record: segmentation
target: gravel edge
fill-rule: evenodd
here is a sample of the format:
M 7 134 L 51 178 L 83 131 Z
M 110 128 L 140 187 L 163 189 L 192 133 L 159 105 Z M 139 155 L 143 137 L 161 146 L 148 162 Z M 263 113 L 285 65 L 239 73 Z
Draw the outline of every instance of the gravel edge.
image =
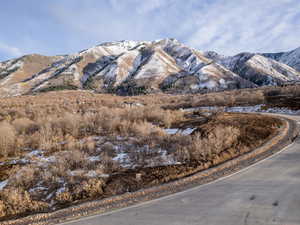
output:
M 191 188 L 203 184 L 213 181 L 221 177 L 226 176 L 251 165 L 279 151 L 294 141 L 298 134 L 299 128 L 296 121 L 278 116 L 282 120 L 284 121 L 284 127 L 279 134 L 260 147 L 250 152 L 225 162 L 219 165 L 184 178 L 154 187 L 139 190 L 135 192 L 127 193 L 100 200 L 95 200 L 48 213 L 43 213 L 31 215 L 26 217 L 14 220 L 0 222 L 0 224 L 7 225 L 26 225 L 37 224 L 41 225 L 50 224 L 56 224 L 73 220 L 81 217 L 99 214 L 126 207 L 165 196 Z

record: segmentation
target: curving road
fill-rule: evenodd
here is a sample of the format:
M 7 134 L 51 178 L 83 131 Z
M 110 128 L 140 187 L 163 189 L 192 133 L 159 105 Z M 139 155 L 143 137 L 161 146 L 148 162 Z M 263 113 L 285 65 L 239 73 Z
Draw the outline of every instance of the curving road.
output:
M 146 203 L 104 214 L 85 218 L 65 224 L 80 225 L 203 225 L 252 225 L 256 224 L 267 225 L 300 225 L 300 138 L 294 142 L 282 151 L 260 162 L 237 173 L 211 183 L 204 185 L 179 193 Z M 300 116 L 285 116 L 296 120 L 300 122 Z

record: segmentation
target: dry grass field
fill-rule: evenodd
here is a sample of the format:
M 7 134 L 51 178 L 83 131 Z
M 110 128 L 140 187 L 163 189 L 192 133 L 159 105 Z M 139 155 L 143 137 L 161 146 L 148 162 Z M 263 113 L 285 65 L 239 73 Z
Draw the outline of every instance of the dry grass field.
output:
M 185 112 L 179 108 L 213 105 L 259 104 L 266 100 L 266 90 L 253 90 L 213 93 L 198 95 L 153 95 L 126 97 L 91 93 L 86 91 L 67 91 L 43 93 L 37 96 L 26 96 L 0 99 L 0 218 L 5 219 L 37 212 L 50 211 L 76 203 L 93 199 L 98 199 L 171 181 L 221 163 L 256 148 L 275 135 L 282 124 L 280 120 L 266 116 L 245 114 L 213 113 L 206 115 L 195 112 Z

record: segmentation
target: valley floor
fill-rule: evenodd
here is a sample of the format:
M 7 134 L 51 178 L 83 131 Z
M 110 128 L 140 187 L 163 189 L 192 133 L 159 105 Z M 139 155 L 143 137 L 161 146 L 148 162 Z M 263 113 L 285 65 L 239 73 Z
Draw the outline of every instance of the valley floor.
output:
M 200 102 L 205 98 L 217 98 L 221 93 L 194 96 L 190 101 L 191 106 L 200 107 L 191 111 L 182 109 L 182 102 L 190 96 L 182 95 L 153 95 L 126 97 L 96 94 L 84 91 L 47 92 L 38 96 L 28 96 L 9 98 L 0 100 L 0 216 L 3 220 L 38 212 L 52 211 L 76 203 L 93 199 L 100 199 L 172 181 L 216 165 L 250 151 L 275 136 L 282 126 L 282 122 L 278 119 L 262 115 L 232 113 L 232 111 L 241 111 L 228 108 L 223 112 L 218 108 L 207 108 L 192 102 L 197 97 Z M 231 94 L 223 93 L 225 100 Z M 207 101 L 208 105 L 214 104 L 214 101 Z M 258 109 L 257 105 L 248 109 Z M 269 107 L 266 103 L 263 107 Z

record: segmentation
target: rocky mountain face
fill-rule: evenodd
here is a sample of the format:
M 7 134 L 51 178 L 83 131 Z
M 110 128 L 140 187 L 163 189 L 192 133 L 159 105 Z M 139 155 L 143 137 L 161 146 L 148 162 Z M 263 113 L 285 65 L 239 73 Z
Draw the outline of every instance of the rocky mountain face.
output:
M 224 56 L 219 54 L 215 52 L 210 51 L 203 54 L 207 57 L 211 59 L 237 74 L 242 77 L 254 83 L 259 86 L 268 85 L 280 85 L 292 81 L 300 81 L 300 73 L 297 69 L 297 59 L 300 63 L 300 54 L 296 58 L 296 54 L 292 57 L 287 57 L 288 53 L 265 53 L 261 54 L 251 53 L 241 53 L 237 55 L 233 56 Z M 286 62 L 290 62 L 289 65 L 284 63 L 283 60 L 285 58 Z M 295 60 L 290 60 L 292 58 Z
M 285 53 L 279 56 L 271 55 L 266 57 L 262 55 L 247 53 L 242 53 L 236 56 L 230 57 L 220 55 L 214 52 L 208 52 L 204 53 L 186 46 L 173 39 L 165 39 L 160 41 L 147 42 L 125 41 L 104 43 L 71 55 L 53 56 L 29 55 L 0 63 L 0 96 L 4 97 L 20 95 L 52 90 L 71 89 L 90 89 L 98 92 L 128 95 L 155 92 L 169 92 L 174 93 L 197 92 L 205 90 L 219 90 L 256 87 L 260 85 L 276 85 L 287 81 L 300 79 L 300 74 L 294 69 L 282 63 Z M 289 60 L 294 65 L 298 65 L 293 60 Z M 290 56 L 298 59 L 300 57 Z
M 298 71 L 300 71 L 300 47 L 296 49 L 288 52 L 274 53 L 267 53 L 261 54 L 266 57 L 271 58 L 277 61 L 285 64 L 293 68 Z

